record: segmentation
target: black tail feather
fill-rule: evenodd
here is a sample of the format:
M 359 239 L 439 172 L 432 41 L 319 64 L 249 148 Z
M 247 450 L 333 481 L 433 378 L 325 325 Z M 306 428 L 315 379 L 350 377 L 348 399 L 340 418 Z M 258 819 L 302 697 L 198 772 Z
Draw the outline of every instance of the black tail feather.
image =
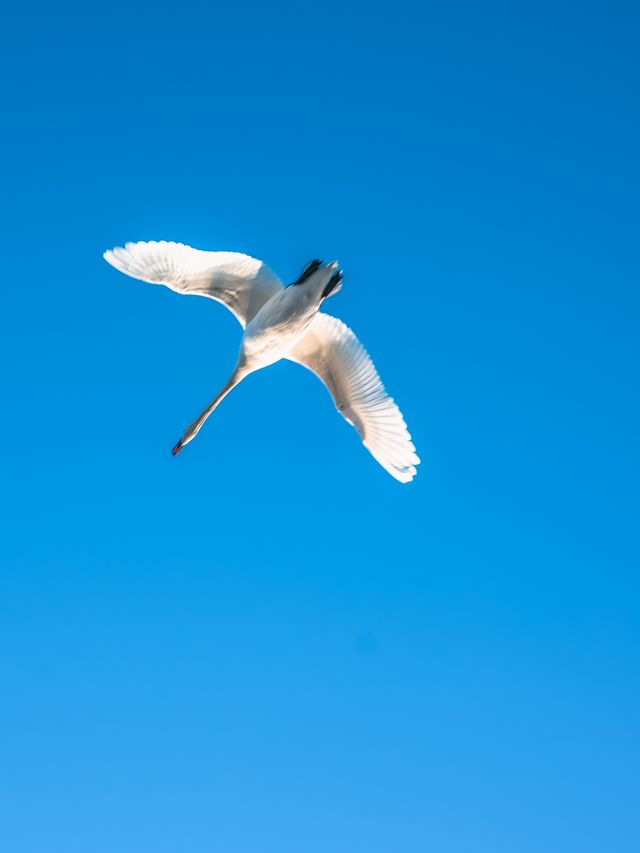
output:
M 322 299 L 324 299 L 331 295 L 341 284 L 343 276 L 342 270 L 337 270 L 332 276 L 322 292 Z
M 305 266 L 301 274 L 294 284 L 299 285 L 303 284 L 309 277 L 321 267 L 322 261 L 314 259 Z

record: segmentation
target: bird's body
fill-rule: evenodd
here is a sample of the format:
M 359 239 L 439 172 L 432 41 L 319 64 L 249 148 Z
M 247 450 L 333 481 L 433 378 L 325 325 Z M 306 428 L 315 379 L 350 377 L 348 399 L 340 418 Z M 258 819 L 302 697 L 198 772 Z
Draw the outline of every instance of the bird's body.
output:
M 365 445 L 384 468 L 398 480 L 408 482 L 414 477 L 419 461 L 400 411 L 386 392 L 368 355 L 351 330 L 340 321 L 320 311 L 323 301 L 341 287 L 342 274 L 336 262 L 329 264 L 312 261 L 293 285 L 284 287 L 275 274 L 261 262 L 248 256 L 231 252 L 207 252 L 176 243 L 150 242 L 131 244 L 104 253 L 104 257 L 113 266 L 130 276 L 152 283 L 162 284 L 181 293 L 207 296 L 223 303 L 232 311 L 244 328 L 237 364 L 228 382 L 185 432 L 173 450 L 174 456 L 195 437 L 206 420 L 225 396 L 247 375 L 284 358 L 300 364 L 313 371 L 327 386 L 339 411 L 358 431 Z
M 246 327 L 241 346 L 241 351 L 248 364 L 255 365 L 254 369 L 260 369 L 286 357 L 305 335 L 323 300 L 323 291 L 337 269 L 337 264 L 320 268 L 300 284 L 284 288 L 269 299 Z

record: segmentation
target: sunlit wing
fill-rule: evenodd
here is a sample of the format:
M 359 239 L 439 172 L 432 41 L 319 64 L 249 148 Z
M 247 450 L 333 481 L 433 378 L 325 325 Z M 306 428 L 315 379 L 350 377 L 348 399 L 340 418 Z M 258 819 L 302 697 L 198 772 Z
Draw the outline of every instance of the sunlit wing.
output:
M 394 401 L 386 392 L 374 365 L 364 348 L 350 328 L 335 317 L 318 312 L 301 342 L 293 349 L 288 358 L 308 368 L 322 380 L 332 395 L 337 409 L 357 430 L 364 444 L 374 457 L 393 477 L 402 482 L 408 482 L 414 478 L 419 460 L 402 415 Z
M 104 253 L 105 260 L 117 269 L 129 276 L 154 284 L 162 284 L 179 293 L 204 296 L 217 300 L 230 309 L 244 328 L 267 301 L 282 288 L 281 280 L 262 262 L 242 253 L 203 251 L 180 243 L 161 241 L 126 243 L 124 248 L 118 247 Z

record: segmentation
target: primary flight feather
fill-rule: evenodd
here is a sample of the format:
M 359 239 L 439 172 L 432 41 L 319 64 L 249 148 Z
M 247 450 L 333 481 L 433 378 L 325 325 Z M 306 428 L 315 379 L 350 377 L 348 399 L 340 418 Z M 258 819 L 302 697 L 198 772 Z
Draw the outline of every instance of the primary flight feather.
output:
M 225 396 L 246 376 L 283 358 L 299 363 L 315 373 L 327 387 L 343 417 L 356 428 L 364 444 L 381 466 L 400 482 L 413 480 L 419 460 L 400 410 L 386 391 L 368 354 L 353 332 L 341 321 L 319 310 L 324 300 L 341 289 L 342 273 L 336 262 L 325 264 L 315 260 L 307 264 L 297 281 L 287 288 L 264 263 L 242 253 L 202 251 L 179 243 L 151 241 L 127 244 L 104 253 L 105 260 L 123 273 L 146 282 L 164 285 L 179 293 L 205 296 L 221 302 L 232 311 L 244 329 L 238 360 L 230 379 L 211 402 L 186 430 L 172 451 L 174 456 L 195 437 L 206 420 Z

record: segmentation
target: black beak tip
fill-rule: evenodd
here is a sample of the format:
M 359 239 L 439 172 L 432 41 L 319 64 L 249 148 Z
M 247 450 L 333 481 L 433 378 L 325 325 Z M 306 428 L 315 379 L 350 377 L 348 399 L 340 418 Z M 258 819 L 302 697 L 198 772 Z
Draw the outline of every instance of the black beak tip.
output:
M 177 456 L 180 451 L 183 447 L 182 439 L 180 439 L 174 447 L 171 452 L 174 457 Z

